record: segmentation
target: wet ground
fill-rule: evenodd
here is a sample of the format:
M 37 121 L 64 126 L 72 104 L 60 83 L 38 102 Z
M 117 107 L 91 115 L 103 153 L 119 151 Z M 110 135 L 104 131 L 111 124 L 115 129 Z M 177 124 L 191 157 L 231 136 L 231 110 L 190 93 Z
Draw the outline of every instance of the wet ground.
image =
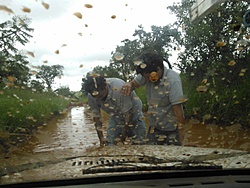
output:
M 239 124 L 235 124 L 227 126 L 222 126 L 211 124 L 191 124 L 187 122 L 184 128 L 178 132 L 180 132 L 183 134 L 183 139 L 182 144 L 188 146 L 193 146 L 209 148 L 219 148 L 234 149 L 246 151 L 250 151 L 250 131 L 249 129 L 245 129 Z
M 92 119 L 89 113 L 84 106 L 72 107 L 65 116 L 50 122 L 46 125 L 42 127 L 26 142 L 15 148 L 11 148 L 8 156 L 1 156 L 1 166 L 21 164 L 35 162 L 42 160 L 49 160 L 56 158 L 71 156 L 80 152 L 82 153 L 92 147 L 100 145 Z M 246 151 L 250 151 L 250 140 L 249 136 L 250 130 L 246 130 L 237 124 L 225 127 L 216 126 L 211 124 L 207 125 L 201 124 L 191 124 L 187 121 L 186 125 L 181 129 L 179 130 L 182 136 L 182 145 L 189 146 L 211 148 L 223 148 L 238 149 Z M 107 118 L 104 118 L 104 125 L 107 126 Z

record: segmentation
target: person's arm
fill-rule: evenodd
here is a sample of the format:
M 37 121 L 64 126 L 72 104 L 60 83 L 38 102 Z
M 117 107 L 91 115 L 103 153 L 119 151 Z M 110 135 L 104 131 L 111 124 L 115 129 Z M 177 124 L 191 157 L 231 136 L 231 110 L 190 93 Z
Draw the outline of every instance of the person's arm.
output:
M 106 141 L 103 135 L 102 126 L 102 122 L 101 122 L 99 117 L 94 117 L 93 119 L 95 123 L 95 126 L 99 140 L 100 140 L 100 146 L 105 146 L 106 142 Z
M 121 89 L 121 94 L 127 96 L 129 96 L 133 90 L 141 86 L 134 80 L 130 81 L 132 82 L 128 82 L 123 85 Z
M 185 124 L 185 119 L 183 109 L 182 104 L 174 104 L 176 105 L 172 105 L 172 108 L 175 116 L 177 120 L 178 124 L 183 124 L 181 125 Z

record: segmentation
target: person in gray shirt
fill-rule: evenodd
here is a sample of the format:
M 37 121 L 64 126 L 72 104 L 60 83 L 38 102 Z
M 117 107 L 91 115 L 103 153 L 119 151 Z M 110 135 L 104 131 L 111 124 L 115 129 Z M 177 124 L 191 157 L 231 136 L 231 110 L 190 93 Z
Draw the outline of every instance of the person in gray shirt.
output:
M 178 126 L 182 126 L 184 123 L 184 115 L 182 103 L 183 101 L 183 95 L 181 79 L 177 73 L 171 69 L 167 69 L 163 62 L 163 58 L 159 55 L 155 53 L 151 53 L 147 52 L 142 54 L 135 63 L 136 65 L 136 71 L 138 75 L 130 82 L 125 83 L 122 88 L 121 93 L 126 96 L 126 95 L 130 95 L 131 91 L 143 85 L 146 85 L 146 93 L 148 108 L 148 113 L 147 113 L 150 122 L 147 137 L 149 139 L 148 144 L 169 145 L 181 145 L 179 136 L 178 131 Z
M 132 144 L 142 144 L 145 140 L 146 128 L 142 111 L 142 103 L 141 101 L 134 91 L 126 96 L 122 95 L 120 91 L 122 86 L 126 83 L 122 80 L 117 78 L 106 78 L 96 74 L 91 75 L 93 76 L 88 76 L 84 82 L 83 87 L 86 92 L 88 92 L 88 104 L 93 116 L 98 137 L 99 137 L 100 143 L 101 146 L 108 145 L 112 145 L 120 143 L 124 143 L 126 139 L 130 140 Z M 109 116 L 109 121 L 107 129 L 107 137 L 105 140 L 102 129 L 101 113 L 101 109 L 105 111 Z

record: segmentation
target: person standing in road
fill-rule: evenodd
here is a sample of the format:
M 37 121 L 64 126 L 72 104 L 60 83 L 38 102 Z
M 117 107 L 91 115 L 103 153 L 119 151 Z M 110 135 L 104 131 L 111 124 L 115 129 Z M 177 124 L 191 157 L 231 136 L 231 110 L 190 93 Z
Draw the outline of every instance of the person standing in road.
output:
M 119 143 L 123 143 L 127 137 L 131 140 L 132 144 L 143 144 L 144 140 L 145 140 L 146 128 L 142 111 L 142 102 L 133 90 L 130 94 L 125 96 L 120 93 L 121 87 L 126 83 L 122 80 L 117 78 L 106 78 L 96 74 L 91 75 L 93 76 L 88 76 L 84 82 L 83 88 L 88 94 L 88 104 L 92 113 L 98 137 L 99 137 L 100 143 L 101 146 L 108 145 L 114 145 Z M 101 109 L 109 114 L 109 121 L 107 129 L 107 137 L 105 140 L 102 129 L 101 114 Z
M 148 144 L 167 145 L 181 145 L 179 136 L 178 131 L 178 126 L 184 125 L 184 115 L 182 103 L 183 101 L 183 95 L 181 79 L 177 73 L 171 69 L 167 69 L 163 62 L 163 59 L 159 54 L 147 52 L 142 54 L 135 63 L 137 67 L 136 68 L 137 77 L 136 77 L 130 82 L 125 83 L 122 87 L 121 93 L 125 96 L 130 94 L 134 89 L 146 84 L 146 93 L 148 108 L 147 114 L 149 118 L 150 123 L 147 135 Z

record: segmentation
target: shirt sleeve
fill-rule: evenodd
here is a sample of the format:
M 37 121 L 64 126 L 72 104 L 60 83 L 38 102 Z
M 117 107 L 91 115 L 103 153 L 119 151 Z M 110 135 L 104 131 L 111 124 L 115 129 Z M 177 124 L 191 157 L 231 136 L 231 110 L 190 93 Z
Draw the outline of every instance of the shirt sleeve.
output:
M 182 84 L 180 80 L 179 81 L 177 80 L 173 82 L 172 82 L 170 86 L 169 99 L 172 105 L 178 104 L 182 103 L 181 100 L 183 96 Z

